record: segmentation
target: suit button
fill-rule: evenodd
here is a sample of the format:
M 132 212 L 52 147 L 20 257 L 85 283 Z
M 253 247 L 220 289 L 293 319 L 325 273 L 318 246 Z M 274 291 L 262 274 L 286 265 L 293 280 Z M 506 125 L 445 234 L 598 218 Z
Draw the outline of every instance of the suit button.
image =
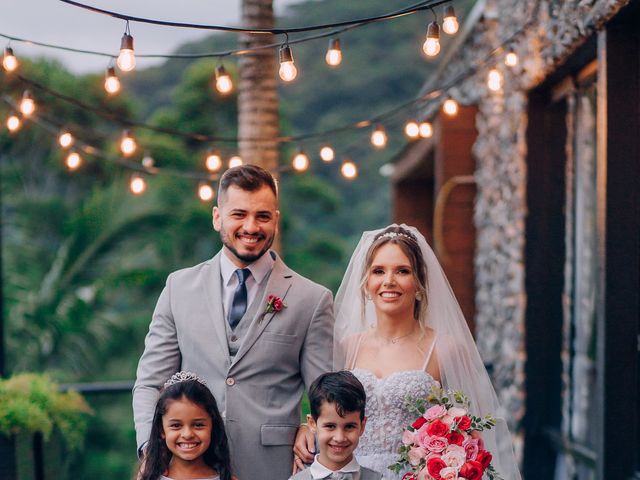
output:
M 231 341 L 233 342 L 237 341 L 237 337 L 234 335 L 233 334 L 230 338 Z
M 231 377 L 230 377 L 226 379 L 226 384 L 229 386 L 233 386 L 235 383 L 235 379 Z

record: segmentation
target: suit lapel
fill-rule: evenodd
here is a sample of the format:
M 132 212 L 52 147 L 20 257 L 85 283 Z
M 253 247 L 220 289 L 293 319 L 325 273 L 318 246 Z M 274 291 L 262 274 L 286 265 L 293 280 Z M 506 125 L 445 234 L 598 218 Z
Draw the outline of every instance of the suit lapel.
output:
M 218 342 L 220 350 L 223 354 L 228 364 L 230 363 L 226 331 L 225 320 L 223 311 L 222 288 L 222 284 L 220 268 L 220 252 L 208 263 L 209 268 L 203 271 L 204 279 L 202 283 L 203 287 L 203 298 L 205 298 L 215 332 L 215 336 Z

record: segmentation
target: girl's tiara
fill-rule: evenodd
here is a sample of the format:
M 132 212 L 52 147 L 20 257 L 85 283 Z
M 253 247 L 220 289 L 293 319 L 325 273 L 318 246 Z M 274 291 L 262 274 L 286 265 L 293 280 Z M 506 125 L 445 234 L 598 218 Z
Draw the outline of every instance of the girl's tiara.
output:
M 196 381 L 202 384 L 202 385 L 206 385 L 206 382 L 195 374 L 195 373 L 187 371 L 179 371 L 171 376 L 164 384 L 164 388 L 168 387 L 175 384 L 186 381 Z

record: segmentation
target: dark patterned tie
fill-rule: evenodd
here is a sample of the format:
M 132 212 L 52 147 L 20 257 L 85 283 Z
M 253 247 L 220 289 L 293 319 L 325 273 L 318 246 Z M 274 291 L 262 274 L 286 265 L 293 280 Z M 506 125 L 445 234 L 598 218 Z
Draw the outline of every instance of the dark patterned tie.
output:
M 249 269 L 237 269 L 235 272 L 239 282 L 234 292 L 232 303 L 228 318 L 229 325 L 233 329 L 235 328 L 245 313 L 247 308 L 247 297 L 246 280 L 251 273 Z

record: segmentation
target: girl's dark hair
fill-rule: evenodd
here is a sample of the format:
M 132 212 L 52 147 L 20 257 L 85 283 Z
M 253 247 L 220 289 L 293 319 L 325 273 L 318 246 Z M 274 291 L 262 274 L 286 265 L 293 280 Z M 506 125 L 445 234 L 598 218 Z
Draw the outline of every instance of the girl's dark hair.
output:
M 168 448 L 165 441 L 162 437 L 163 430 L 162 419 L 171 403 L 183 398 L 203 408 L 210 416 L 212 420 L 211 441 L 209 448 L 203 455 L 204 462 L 219 474 L 220 480 L 232 480 L 230 454 L 223 419 L 219 412 L 215 398 L 207 386 L 197 380 L 186 380 L 171 385 L 163 389 L 157 402 L 153 418 L 150 438 L 146 450 L 144 463 L 140 468 L 139 479 L 146 480 L 158 480 L 168 469 L 172 454 Z

